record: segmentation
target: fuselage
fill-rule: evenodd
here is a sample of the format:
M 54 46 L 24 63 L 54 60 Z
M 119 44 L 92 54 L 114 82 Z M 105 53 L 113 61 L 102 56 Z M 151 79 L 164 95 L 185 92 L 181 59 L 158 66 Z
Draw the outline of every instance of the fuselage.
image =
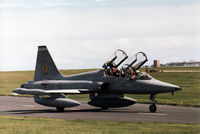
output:
M 128 79 L 128 78 L 112 76 L 105 76 L 104 71 L 105 70 L 97 70 L 99 71 L 95 71 L 78 74 L 69 76 L 59 76 L 53 80 L 32 81 L 28 83 L 21 86 L 22 88 L 33 89 L 53 90 L 66 89 L 80 89 L 82 93 L 95 92 L 117 93 L 123 94 L 125 93 L 128 94 L 154 94 L 172 92 L 176 91 L 181 89 L 181 88 L 175 85 L 160 81 L 153 78 L 152 77 L 144 78 Z M 85 89 L 90 89 L 88 90 L 83 90 Z

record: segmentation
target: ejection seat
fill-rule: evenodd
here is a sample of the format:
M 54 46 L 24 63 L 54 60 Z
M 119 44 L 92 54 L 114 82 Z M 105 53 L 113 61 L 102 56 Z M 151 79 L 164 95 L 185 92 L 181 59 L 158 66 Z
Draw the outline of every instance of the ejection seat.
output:
M 142 66 L 143 65 L 148 61 L 146 54 L 142 52 L 139 52 L 137 53 L 133 56 L 128 59 L 125 64 L 121 67 L 120 72 L 120 76 L 123 77 L 128 78 L 132 80 L 133 80 L 140 77 L 141 74 L 140 74 L 139 70 Z
M 111 58 L 104 63 L 102 67 L 104 68 L 105 76 L 115 76 L 119 77 L 119 72 L 120 72 L 118 68 L 128 57 L 127 55 L 123 50 L 119 49 L 115 51 Z

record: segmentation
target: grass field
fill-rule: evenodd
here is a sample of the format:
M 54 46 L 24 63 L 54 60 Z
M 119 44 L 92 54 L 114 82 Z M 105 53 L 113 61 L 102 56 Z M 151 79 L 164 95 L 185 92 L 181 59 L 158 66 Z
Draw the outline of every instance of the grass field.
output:
M 172 70 L 183 70 L 183 72 L 166 72 L 154 73 L 150 73 L 154 78 L 167 82 L 178 85 L 184 89 L 178 92 L 175 92 L 175 95 L 173 96 L 170 94 L 160 94 L 156 96 L 156 100 L 157 99 L 159 104 L 183 105 L 186 106 L 195 106 L 200 107 L 200 72 L 198 72 L 200 69 L 199 67 L 195 68 L 187 68 L 181 67 L 183 68 L 163 68 L 161 69 Z M 0 72 L 0 95 L 11 95 L 12 93 L 12 89 L 19 87 L 22 83 L 26 83 L 28 80 L 32 80 L 34 75 L 34 71 L 14 71 L 12 72 Z M 149 99 L 149 95 L 126 95 L 133 98 L 137 100 L 137 102 L 150 103 Z M 61 70 L 61 73 L 65 75 L 69 75 L 84 72 L 90 71 L 96 69 L 82 69 L 78 70 Z M 77 99 L 88 99 L 88 95 L 69 95 L 70 98 Z M 195 72 L 184 72 L 184 70 L 192 70 Z
M 7 117 L 9 116 L 4 117 L 0 116 L 0 133 L 3 134 L 58 134 L 199 134 L 200 130 L 200 125 L 183 124 L 179 124 L 157 123 L 143 123 L 139 122 L 135 123 L 129 122 L 121 122 L 101 121 L 75 120 L 69 121 L 71 120 L 53 119 L 36 118 L 24 117 Z
M 180 124 L 158 123 L 136 122 L 137 123 L 129 122 L 122 122 L 100 121 L 74 120 L 50 119 L 38 118 L 22 117 L 0 116 L 0 134 L 56 134 L 64 133 L 67 134 L 105 134 L 167 134 L 200 134 L 200 124 L 191 125 L 193 124 Z M 198 70 L 195 72 L 168 72 L 154 73 L 150 73 L 154 78 L 168 82 L 174 84 L 181 86 L 184 89 L 176 93 L 175 91 L 175 96 L 171 96 L 171 94 L 162 94 L 156 96 L 158 103 L 163 104 L 182 105 L 195 106 L 199 107 L 200 105 L 200 68 L 190 68 L 189 70 Z M 12 89 L 19 87 L 21 84 L 33 79 L 34 73 L 33 71 L 16 71 L 12 72 L 0 72 L 0 95 L 12 95 Z M 148 99 L 150 95 L 126 95 L 135 98 L 138 102 L 151 103 Z M 65 75 L 69 75 L 83 72 L 92 71 L 89 69 L 83 69 L 81 70 L 60 70 Z M 88 95 L 69 95 L 70 98 L 79 99 L 88 99 Z M 179 68 L 173 69 L 167 68 L 166 70 L 175 70 Z M 186 67 L 185 70 L 188 70 Z M 181 68 L 183 70 L 185 69 Z
M 159 68 L 149 68 L 149 70 L 153 70 L 151 69 L 156 70 L 165 71 L 163 72 L 168 71 L 176 71 L 180 72 L 180 71 L 185 72 L 189 71 L 187 72 L 200 72 L 200 67 L 161 67 Z M 141 69 L 144 70 L 144 69 L 145 68 Z

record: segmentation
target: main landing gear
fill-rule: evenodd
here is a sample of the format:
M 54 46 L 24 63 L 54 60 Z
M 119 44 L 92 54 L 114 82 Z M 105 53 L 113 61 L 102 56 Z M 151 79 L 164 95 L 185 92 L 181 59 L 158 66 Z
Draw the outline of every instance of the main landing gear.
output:
M 105 99 L 101 107 L 102 110 L 108 110 L 109 107 L 107 103 L 107 99 L 106 101 Z
M 64 112 L 64 107 L 56 107 L 57 111 L 60 112 Z
M 155 94 L 151 94 L 150 98 L 149 98 L 152 102 L 152 103 L 149 107 L 150 112 L 154 113 L 155 111 L 156 113 L 157 108 L 155 103 L 157 102 L 155 99 Z

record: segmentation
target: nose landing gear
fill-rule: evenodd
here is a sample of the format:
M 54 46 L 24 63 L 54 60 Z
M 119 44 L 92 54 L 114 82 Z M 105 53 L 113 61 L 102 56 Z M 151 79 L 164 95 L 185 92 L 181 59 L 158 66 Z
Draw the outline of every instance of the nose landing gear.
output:
M 149 107 L 150 112 L 154 113 L 155 111 L 156 113 L 157 108 L 155 104 L 156 103 L 152 103 Z
M 149 111 L 153 113 L 156 112 L 157 108 L 155 103 L 157 102 L 155 99 L 155 94 L 151 94 L 150 98 L 149 98 L 152 102 L 152 103 L 149 107 Z

